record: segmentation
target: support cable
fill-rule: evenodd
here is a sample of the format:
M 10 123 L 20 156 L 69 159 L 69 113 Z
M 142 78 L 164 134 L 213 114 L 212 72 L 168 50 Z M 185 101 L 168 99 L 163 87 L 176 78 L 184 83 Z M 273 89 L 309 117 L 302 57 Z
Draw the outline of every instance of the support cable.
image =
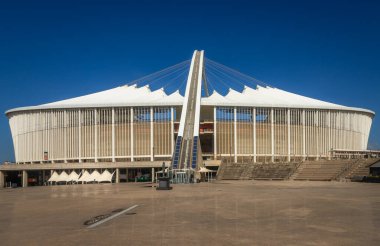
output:
M 144 81 L 148 81 L 151 80 L 153 78 L 158 78 L 162 75 L 166 77 L 168 73 L 171 73 L 182 66 L 188 67 L 187 66 L 187 65 L 190 61 L 191 60 L 187 60 L 169 67 L 163 69 L 159 71 L 147 75 L 140 78 L 127 83 L 126 85 L 138 84 L 140 82 L 146 80 Z
M 249 81 L 253 81 L 257 84 L 255 85 L 260 85 L 266 87 L 270 87 L 274 88 L 274 87 L 264 82 L 250 76 L 242 73 L 236 70 L 219 63 L 214 61 L 207 58 L 205 58 L 206 62 L 208 62 L 213 65 L 226 70 L 233 74 L 237 74 L 235 75 L 248 79 Z
M 219 81 L 221 83 L 217 83 L 215 84 L 223 85 L 227 88 L 227 92 L 231 87 L 227 84 L 225 83 L 227 82 L 225 82 L 217 76 L 216 77 L 215 73 L 209 70 L 208 73 L 209 75 L 215 78 L 215 80 Z M 210 81 L 212 81 L 212 80 L 210 76 Z
M 173 84 L 178 83 L 180 79 L 178 79 L 182 76 L 186 75 L 187 75 L 188 71 L 189 70 L 185 69 L 175 77 L 169 80 L 170 81 L 161 87 L 164 88 L 164 89 L 169 86 Z M 181 79 L 181 86 L 183 82 L 187 80 L 187 77 L 185 76 L 185 77 Z
M 238 85 L 242 85 L 244 89 L 244 85 L 245 86 L 247 85 L 245 84 L 238 79 L 233 77 L 227 73 L 224 72 L 220 70 L 210 67 L 208 67 L 212 70 L 213 70 L 216 75 L 220 76 L 222 80 L 226 80 L 228 81 L 237 83 Z
M 210 66 L 209 69 L 214 71 L 215 74 L 221 78 L 221 79 L 225 81 L 229 81 L 229 82 L 234 84 L 239 87 L 242 87 L 247 86 L 247 83 L 240 82 L 243 80 L 245 81 L 245 79 L 243 79 L 232 76 L 224 71 L 221 70 L 215 67 Z
M 207 84 L 207 79 L 205 75 L 205 66 L 203 66 L 202 77 L 204 79 L 202 79 L 204 83 L 204 87 L 206 96 L 209 97 L 209 92 Z
M 162 77 L 156 78 L 152 78 L 152 80 L 151 81 L 147 80 L 143 80 L 146 82 L 140 85 L 136 84 L 136 85 L 140 87 L 144 85 L 150 85 L 150 86 L 154 84 L 154 85 L 160 82 L 165 81 L 173 79 L 169 77 L 175 76 L 175 74 L 176 74 L 181 70 L 177 69 L 179 70 L 174 70 L 169 72 L 169 73 L 162 75 L 160 76 Z
M 212 85 L 211 80 L 210 80 L 208 75 L 205 73 L 205 77 L 207 78 L 207 82 L 211 88 L 212 90 L 213 93 L 215 90 L 214 86 Z

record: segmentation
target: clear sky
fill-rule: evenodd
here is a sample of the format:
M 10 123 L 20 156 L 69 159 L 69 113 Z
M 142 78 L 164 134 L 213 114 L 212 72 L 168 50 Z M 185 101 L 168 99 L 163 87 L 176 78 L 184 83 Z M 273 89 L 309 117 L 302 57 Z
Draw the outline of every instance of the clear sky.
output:
M 16 107 L 35 105 L 82 95 L 111 88 L 190 58 L 194 49 L 204 49 L 207 57 L 282 89 L 307 96 L 340 104 L 370 109 L 380 114 L 380 1 L 229 1 L 99 1 L 82 0 L 76 1 L 33 1 L 1 0 L 0 5 L 0 112 Z M 4 114 L 0 118 L 0 161 L 14 160 L 11 136 L 7 118 Z M 380 148 L 380 121 L 377 116 L 374 121 L 369 144 L 370 148 Z

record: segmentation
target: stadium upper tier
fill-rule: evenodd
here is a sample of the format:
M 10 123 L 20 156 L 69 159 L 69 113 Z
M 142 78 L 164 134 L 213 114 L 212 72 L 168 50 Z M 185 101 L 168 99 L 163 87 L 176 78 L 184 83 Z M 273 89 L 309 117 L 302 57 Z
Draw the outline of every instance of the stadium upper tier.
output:
M 188 160 L 188 154 L 196 148 L 201 148 L 203 158 L 220 159 L 231 156 L 236 161 L 240 158 L 251 158 L 255 161 L 290 159 L 321 158 L 328 157 L 331 149 L 366 150 L 374 112 L 366 109 L 344 106 L 299 95 L 279 89 L 218 63 L 203 57 L 203 52 L 200 59 L 183 62 L 115 88 L 91 94 L 60 101 L 34 106 L 11 109 L 5 113 L 9 119 L 17 163 L 49 162 L 102 161 L 170 160 L 178 147 L 176 141 L 177 136 L 181 135 L 181 129 L 190 124 L 189 131 L 197 142 L 199 133 L 200 147 L 190 145 L 185 155 Z M 197 83 L 197 93 L 188 93 L 194 62 L 196 67 Z M 181 111 L 194 113 L 187 116 Z M 189 95 L 197 96 L 193 101 Z M 185 108 L 186 103 L 191 103 Z

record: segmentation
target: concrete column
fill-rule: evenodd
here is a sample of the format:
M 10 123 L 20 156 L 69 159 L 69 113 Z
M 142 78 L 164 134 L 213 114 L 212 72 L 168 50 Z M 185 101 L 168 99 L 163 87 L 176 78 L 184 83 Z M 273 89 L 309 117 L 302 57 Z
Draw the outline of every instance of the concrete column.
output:
M 0 171 L 0 188 L 3 188 L 4 186 L 5 181 L 4 172 L 2 171 Z
M 291 160 L 291 138 L 290 133 L 291 135 L 290 121 L 291 117 L 290 116 L 290 109 L 287 109 L 287 136 L 288 134 L 287 143 L 288 147 L 287 154 L 287 161 L 290 162 Z
M 256 143 L 257 145 L 256 140 L 256 108 L 253 108 L 253 120 L 252 118 L 253 122 L 253 162 L 256 163 L 257 161 L 257 152 Z
M 115 174 L 116 175 L 115 179 L 115 183 L 119 183 L 120 181 L 120 170 L 121 169 L 117 168 Z
M 131 138 L 130 140 L 131 146 L 130 144 L 131 148 L 130 152 L 131 154 L 131 160 L 133 163 L 134 159 L 134 128 L 133 130 L 134 115 L 133 108 L 130 108 L 130 117 L 131 115 L 130 119 L 131 123 L 130 121 L 130 127 L 131 131 L 130 134 Z
M 67 163 L 67 112 L 65 109 L 64 114 L 64 130 L 63 128 L 64 134 L 64 163 Z
M 274 160 L 274 154 L 275 156 L 274 150 L 275 146 L 274 139 L 274 111 L 272 107 L 271 110 L 271 161 L 273 164 Z
M 315 111 L 314 114 L 314 120 L 313 125 L 314 131 L 313 136 L 316 140 L 316 153 L 317 155 L 316 160 L 319 160 L 320 153 L 319 150 L 319 146 L 320 142 L 319 137 L 320 137 L 319 126 L 319 117 L 318 112 Z M 317 132 L 315 135 L 315 131 Z
M 214 136 L 213 136 L 214 152 L 214 160 L 218 159 L 217 158 L 217 136 L 216 133 L 217 135 L 216 131 L 217 123 L 216 117 L 217 119 L 216 114 L 216 107 L 214 107 L 214 128 L 213 132 Z
M 327 119 L 328 133 L 328 160 L 331 160 L 331 155 L 332 155 L 331 151 L 332 147 L 331 132 L 331 111 L 328 111 L 328 116 L 327 114 L 328 121 Z
M 85 169 L 82 169 L 82 176 L 85 171 Z M 84 183 L 85 182 L 82 182 L 82 186 Z
M 171 123 L 170 121 L 171 127 L 171 154 L 173 154 L 174 150 L 174 110 L 172 106 L 171 109 Z
M 305 110 L 303 110 L 302 113 L 302 133 L 303 131 L 302 136 L 303 136 L 302 139 L 302 147 L 303 145 L 302 150 L 303 160 L 307 159 L 306 158 L 306 131 L 305 126 L 306 122 L 305 117 Z
M 115 162 L 115 108 L 112 108 L 112 162 Z
M 27 171 L 23 170 L 22 173 L 22 187 L 27 187 L 28 185 L 28 176 Z
M 78 154 L 79 162 L 82 162 L 81 154 L 82 150 L 82 146 L 81 133 L 82 135 L 81 128 L 81 110 L 79 110 L 78 113 Z
M 97 113 L 97 109 L 94 109 L 94 122 L 95 120 L 94 129 L 95 127 L 94 134 L 94 154 L 95 162 L 98 162 L 98 145 L 97 141 L 98 137 L 98 130 Z
M 42 170 L 42 183 L 44 186 L 45 178 L 45 170 Z
M 151 182 L 154 183 L 155 181 L 155 170 L 156 169 L 152 168 L 151 177 Z
M 234 162 L 237 163 L 237 110 L 235 106 L 234 111 Z
M 150 145 L 151 151 L 150 149 L 151 154 L 151 158 L 150 156 L 151 161 L 154 161 L 154 132 L 153 133 L 154 129 L 154 123 L 153 118 L 154 116 L 153 107 L 150 107 Z

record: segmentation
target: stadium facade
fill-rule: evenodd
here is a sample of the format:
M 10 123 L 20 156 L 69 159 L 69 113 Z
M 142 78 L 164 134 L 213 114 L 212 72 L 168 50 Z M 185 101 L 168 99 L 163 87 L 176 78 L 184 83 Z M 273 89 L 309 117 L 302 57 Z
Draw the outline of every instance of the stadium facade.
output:
M 329 158 L 332 150 L 366 150 L 374 112 L 364 109 L 344 106 L 310 98 L 272 87 L 230 68 L 205 58 L 203 51 L 195 51 L 192 59 L 123 86 L 92 94 L 37 106 L 18 108 L 7 111 L 6 115 L 9 119 L 17 164 L 66 163 L 129 163 L 165 161 L 172 162 L 172 166 L 179 165 L 176 161 L 189 162 L 186 167 L 195 168 L 203 162 L 228 158 L 232 161 L 249 160 L 256 162 L 279 162 L 309 159 Z M 169 81 L 167 87 L 153 87 L 156 80 L 166 82 L 165 78 Z M 180 86 L 186 86 L 186 90 L 182 93 Z M 189 144 L 189 150 L 180 150 Z M 196 159 L 196 165 L 191 165 L 192 159 Z M 166 92 L 169 86 L 173 92 Z

